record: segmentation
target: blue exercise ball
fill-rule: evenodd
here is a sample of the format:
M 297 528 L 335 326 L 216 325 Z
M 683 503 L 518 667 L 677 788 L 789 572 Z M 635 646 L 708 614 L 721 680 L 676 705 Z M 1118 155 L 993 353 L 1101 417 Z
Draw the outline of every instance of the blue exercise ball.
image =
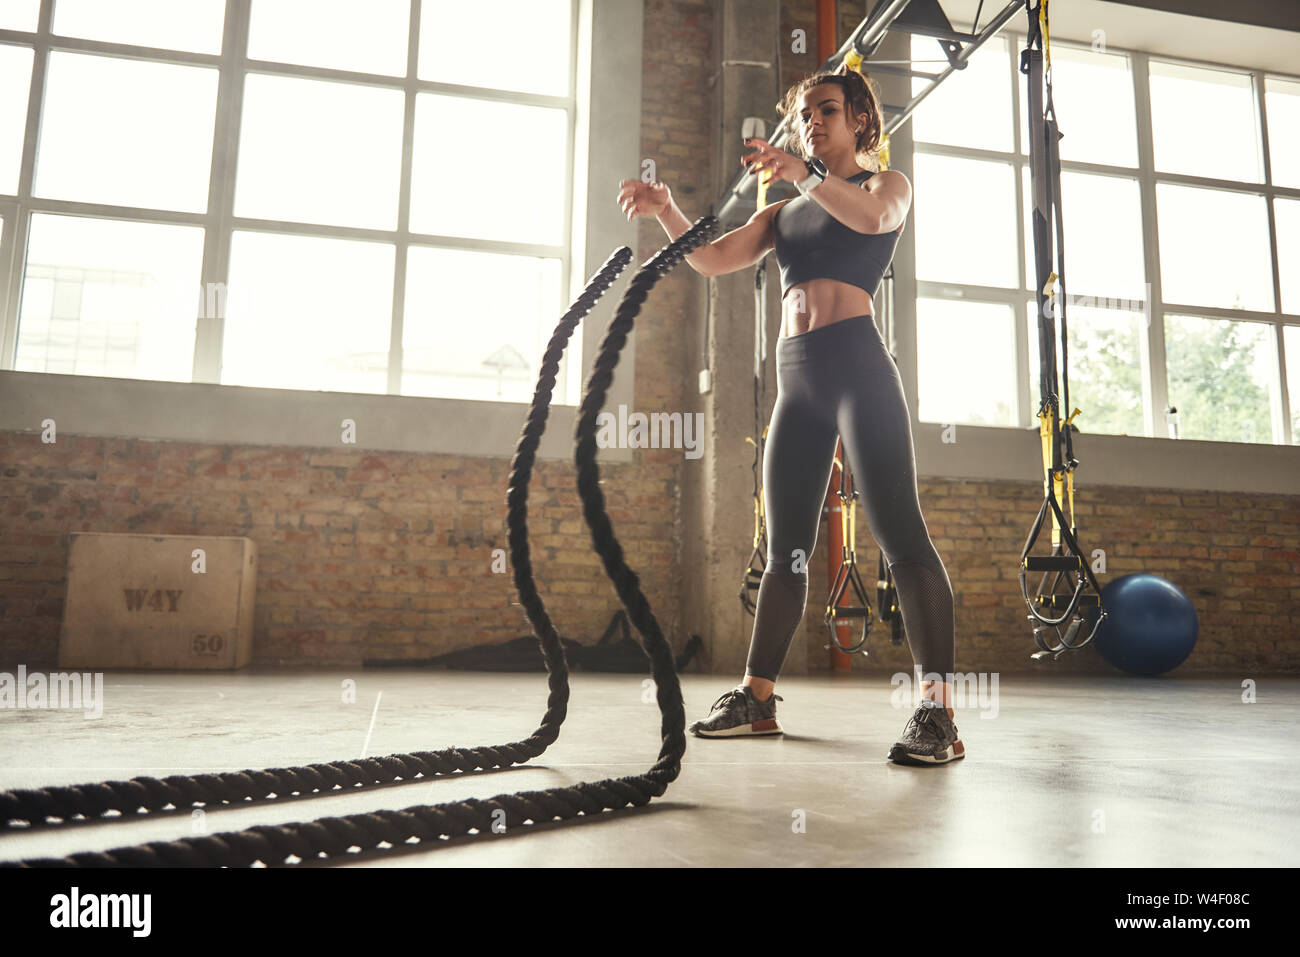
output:
M 1137 675 L 1155 675 L 1173 670 L 1189 657 L 1197 641 L 1198 621 L 1193 604 L 1176 585 L 1158 576 L 1145 573 L 1124 575 L 1108 583 L 1101 589 L 1101 602 L 1108 615 L 1100 624 L 1094 642 L 1105 659 L 1119 669 Z

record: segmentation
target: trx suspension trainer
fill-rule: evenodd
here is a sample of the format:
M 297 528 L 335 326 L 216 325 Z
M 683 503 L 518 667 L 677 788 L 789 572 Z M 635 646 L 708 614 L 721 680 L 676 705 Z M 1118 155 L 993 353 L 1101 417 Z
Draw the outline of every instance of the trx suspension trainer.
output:
M 1074 517 L 1074 471 L 1079 465 L 1072 448 L 1073 419 L 1081 412 L 1075 408 L 1063 419 L 1062 409 L 1070 409 L 1064 244 L 1060 181 L 1059 132 L 1052 96 L 1047 0 L 1034 5 L 1024 0 L 1030 26 L 1019 68 L 1027 75 L 1030 173 L 1033 197 L 1032 226 L 1035 255 L 1035 283 L 1040 361 L 1040 434 L 1042 442 L 1045 496 L 1021 555 L 1018 571 L 1021 592 L 1028 608 L 1038 649 L 1031 658 L 1056 658 L 1067 651 L 1080 649 L 1091 641 L 1106 614 L 1100 599 L 1100 588 L 1078 543 Z M 1030 553 L 1050 509 L 1052 556 L 1031 558 Z M 1064 406 L 1056 393 L 1055 315 L 1060 315 L 1061 375 Z M 1032 600 L 1026 586 L 1027 572 L 1045 572 Z M 1071 515 L 1068 523 L 1059 504 L 1067 496 Z M 1062 610 L 1059 616 L 1041 613 L 1039 609 Z M 1048 628 L 1056 631 L 1057 641 L 1048 640 Z M 1075 640 L 1086 625 L 1086 638 Z M 1068 621 L 1067 631 L 1062 635 L 1059 627 Z M 1055 244 L 1055 268 L 1053 272 L 1053 240 Z

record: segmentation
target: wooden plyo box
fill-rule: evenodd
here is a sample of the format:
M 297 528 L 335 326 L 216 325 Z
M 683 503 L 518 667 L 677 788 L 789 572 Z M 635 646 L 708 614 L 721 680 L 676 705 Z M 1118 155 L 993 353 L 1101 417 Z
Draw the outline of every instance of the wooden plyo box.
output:
M 60 668 L 236 669 L 246 666 L 251 658 L 257 558 L 256 542 L 245 537 L 83 533 L 72 533 L 69 555 L 67 593 L 59 647 Z

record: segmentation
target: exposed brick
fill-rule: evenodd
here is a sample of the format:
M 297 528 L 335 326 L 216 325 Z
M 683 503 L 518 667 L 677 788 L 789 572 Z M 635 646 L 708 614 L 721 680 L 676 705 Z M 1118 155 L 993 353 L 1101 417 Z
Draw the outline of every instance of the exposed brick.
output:
M 0 657 L 36 663 L 55 661 L 70 531 L 243 534 L 257 542 L 260 558 L 253 655 L 258 663 L 350 666 L 367 657 L 421 657 L 516 637 L 528 630 L 509 575 L 492 573 L 492 549 L 506 546 L 504 497 L 510 459 L 331 448 L 273 448 L 62 435 L 54 446 L 41 443 L 38 433 L 0 433 Z M 1300 668 L 1300 497 L 1101 487 L 1083 483 L 1075 505 L 1083 550 L 1105 548 L 1109 565 L 1101 583 L 1138 570 L 1167 577 L 1193 599 L 1200 622 L 1200 646 L 1181 671 Z M 1018 556 L 1042 494 L 1041 482 L 949 481 L 927 477 L 919 484 L 923 513 L 956 592 L 959 669 L 1026 670 L 1033 641 L 1016 578 Z M 641 156 L 653 158 L 689 217 L 703 214 L 714 177 L 715 120 L 710 110 L 683 109 L 683 91 L 706 90 L 715 68 L 714 5 L 697 0 L 657 0 L 647 5 L 644 49 Z M 602 486 L 617 534 L 666 634 L 681 635 L 700 625 L 681 619 L 682 566 L 682 482 L 693 462 L 677 450 L 637 450 L 631 463 L 601 463 Z M 529 505 L 532 557 L 549 612 L 566 635 L 593 641 L 619 604 L 591 548 L 569 461 L 544 460 L 535 467 Z M 695 390 L 699 340 L 672 320 L 699 308 L 699 285 L 673 275 L 659 285 L 637 324 L 636 407 L 642 411 L 694 411 L 701 401 Z M 784 43 L 779 62 L 781 91 L 817 68 L 816 3 L 798 0 L 780 7 L 782 36 L 807 30 L 809 52 L 795 56 Z M 824 533 L 810 562 L 810 595 L 804 625 L 810 667 L 827 668 L 820 609 L 827 587 Z M 881 628 L 872 633 L 873 658 L 855 661 L 855 668 L 911 669 L 908 649 L 890 647 Z M 858 554 L 869 591 L 873 592 L 878 548 L 860 512 Z M 1051 669 L 1114 673 L 1091 648 L 1051 664 Z M 637 260 L 653 255 L 666 238 L 658 223 L 638 222 Z M 838 4 L 841 35 L 848 36 L 862 16 L 861 4 Z M 717 647 L 749 642 L 746 631 L 708 636 Z M 706 433 L 705 442 L 733 440 Z

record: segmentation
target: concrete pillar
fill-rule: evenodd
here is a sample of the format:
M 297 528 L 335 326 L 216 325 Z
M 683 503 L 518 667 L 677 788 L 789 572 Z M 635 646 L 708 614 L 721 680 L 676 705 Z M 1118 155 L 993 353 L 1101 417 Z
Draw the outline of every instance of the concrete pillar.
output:
M 752 267 L 710 280 L 708 304 L 701 317 L 705 327 L 691 330 L 693 341 L 706 344 L 712 388 L 699 398 L 706 425 L 705 455 L 684 467 L 682 487 L 683 622 L 705 639 L 704 664 L 711 672 L 741 677 L 754 620 L 743 611 L 738 596 L 744 565 L 752 546 L 752 448 L 744 439 L 753 432 L 752 386 L 754 271 Z M 743 154 L 742 125 L 746 115 L 766 118 L 771 133 L 779 90 L 780 3 L 776 0 L 724 0 L 716 5 L 716 56 L 714 174 L 710 195 L 716 200 L 731 183 Z M 775 396 L 774 345 L 779 325 L 779 283 L 774 258 L 767 256 L 769 337 L 768 412 Z M 803 654 L 791 650 L 789 672 L 804 670 Z M 721 233 L 743 224 L 749 213 L 736 222 L 722 224 Z
M 908 220 L 894 253 L 893 320 L 886 341 L 895 354 L 914 431 L 918 399 L 917 386 L 915 218 L 914 211 L 909 211 Z M 905 174 L 914 184 L 912 126 L 910 118 L 890 137 L 890 167 Z M 871 74 L 868 62 L 867 71 L 877 84 L 882 103 L 903 106 L 911 99 L 911 78 L 884 73 Z M 880 60 L 910 59 L 910 35 L 900 32 L 888 33 L 875 55 Z M 939 71 L 941 64 L 922 64 L 917 69 Z M 958 73 L 948 78 L 945 83 L 960 83 L 964 78 Z M 925 109 L 928 101 L 918 106 L 918 111 Z

